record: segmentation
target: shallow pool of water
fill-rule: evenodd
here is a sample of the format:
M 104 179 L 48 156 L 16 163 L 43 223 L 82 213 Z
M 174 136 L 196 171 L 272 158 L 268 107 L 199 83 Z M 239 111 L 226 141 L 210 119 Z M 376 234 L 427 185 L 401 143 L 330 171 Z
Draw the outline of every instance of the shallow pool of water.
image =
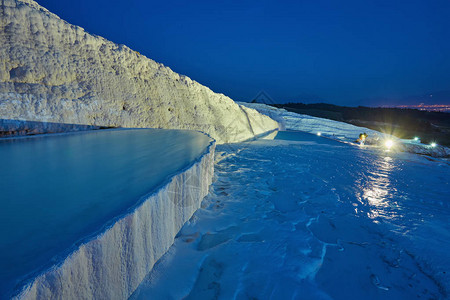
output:
M 52 265 L 59 262 L 80 244 L 101 232 L 122 215 L 131 210 L 147 195 L 161 186 L 174 174 L 187 167 L 200 157 L 212 140 L 199 132 L 176 130 L 139 129 L 130 130 L 105 130 L 80 133 L 16 139 L 0 139 L 0 295 L 6 298 L 15 289 L 20 288 L 25 282 Z

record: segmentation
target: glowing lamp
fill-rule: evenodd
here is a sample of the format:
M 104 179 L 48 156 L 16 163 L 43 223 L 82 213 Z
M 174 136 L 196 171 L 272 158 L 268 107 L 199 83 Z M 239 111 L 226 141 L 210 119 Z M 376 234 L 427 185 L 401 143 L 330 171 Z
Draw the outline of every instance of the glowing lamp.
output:
M 388 150 L 391 149 L 394 143 L 392 140 L 386 140 L 385 143 L 385 145 Z
M 319 132 L 318 131 L 317 136 L 321 136 L 321 132 Z
M 438 145 L 434 142 L 433 142 L 429 145 L 434 148 L 435 147 Z

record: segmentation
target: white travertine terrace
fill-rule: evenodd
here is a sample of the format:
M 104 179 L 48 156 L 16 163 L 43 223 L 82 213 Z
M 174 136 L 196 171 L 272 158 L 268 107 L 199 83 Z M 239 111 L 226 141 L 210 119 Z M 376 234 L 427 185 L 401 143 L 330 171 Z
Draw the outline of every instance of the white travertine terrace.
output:
M 278 128 L 278 123 L 257 111 L 237 104 L 225 95 L 216 93 L 185 76 L 181 75 L 125 46 L 116 44 L 101 37 L 89 34 L 83 28 L 69 24 L 31 0 L 1 0 L 0 5 L 0 120 L 8 132 L 18 131 L 27 132 L 30 126 L 41 127 L 30 130 L 34 133 L 43 133 L 54 130 L 71 130 L 76 125 L 99 127 L 130 127 L 198 130 L 208 134 L 219 143 L 225 143 L 242 141 Z M 102 234 L 83 244 L 63 261 L 31 280 L 15 297 L 19 299 L 125 299 L 131 294 L 159 258 L 167 251 L 181 227 L 199 206 L 212 180 L 215 144 L 211 144 L 205 154 L 189 168 L 176 175 L 163 187 L 150 196 L 132 212 L 120 219 Z M 15 124 L 24 128 L 14 128 Z
M 279 128 L 276 122 L 252 109 L 237 104 L 225 95 L 216 93 L 185 76 L 181 75 L 125 46 L 116 44 L 101 37 L 89 34 L 83 28 L 69 24 L 31 0 L 2 0 L 0 11 L 0 119 L 36 121 L 114 127 L 136 127 L 197 130 L 207 133 L 221 143 L 242 141 L 271 130 Z
M 62 262 L 34 279 L 14 298 L 19 299 L 127 299 L 133 292 L 151 269 L 157 260 L 167 251 L 172 244 L 176 235 L 184 224 L 200 206 L 202 199 L 207 195 L 214 171 L 214 155 L 215 145 L 212 141 L 203 155 L 186 170 L 182 170 L 170 179 L 168 183 L 154 193 L 150 195 L 133 211 L 121 218 L 102 234 L 83 244 Z

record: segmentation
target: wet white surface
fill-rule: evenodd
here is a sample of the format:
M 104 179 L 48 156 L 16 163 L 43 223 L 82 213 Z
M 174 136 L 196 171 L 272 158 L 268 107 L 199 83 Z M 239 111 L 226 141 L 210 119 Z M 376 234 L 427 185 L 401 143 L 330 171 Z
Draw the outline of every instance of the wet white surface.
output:
M 132 299 L 289 299 L 442 299 L 449 297 L 450 238 L 449 165 L 406 153 L 392 153 L 371 149 L 363 149 L 305 133 L 293 132 L 281 132 L 274 141 L 261 140 L 242 144 L 219 146 L 216 151 L 216 180 L 202 206 L 182 229 L 174 243 L 133 295 Z

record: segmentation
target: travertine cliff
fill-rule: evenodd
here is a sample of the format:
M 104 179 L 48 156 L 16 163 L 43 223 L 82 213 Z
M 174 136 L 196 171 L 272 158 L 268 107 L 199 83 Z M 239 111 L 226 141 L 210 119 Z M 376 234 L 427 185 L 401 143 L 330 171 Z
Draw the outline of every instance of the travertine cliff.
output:
M 241 141 L 279 127 L 276 122 L 252 109 L 240 106 L 224 95 L 215 93 L 208 88 L 184 76 L 179 74 L 125 46 L 116 44 L 101 37 L 89 34 L 79 27 L 66 22 L 31 0 L 2 0 L 0 11 L 0 119 L 37 121 L 115 127 L 140 127 L 190 129 L 206 132 L 216 139 L 218 143 Z

